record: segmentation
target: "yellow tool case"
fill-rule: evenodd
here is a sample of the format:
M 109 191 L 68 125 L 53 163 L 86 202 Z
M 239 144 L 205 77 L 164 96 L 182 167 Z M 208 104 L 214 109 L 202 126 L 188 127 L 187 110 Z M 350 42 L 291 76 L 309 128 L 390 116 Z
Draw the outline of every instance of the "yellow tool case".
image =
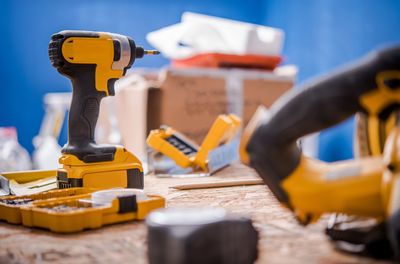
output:
M 136 220 L 143 220 L 152 210 L 165 207 L 165 198 L 155 195 L 146 195 L 145 199 L 137 199 L 137 195 L 133 194 L 114 198 L 108 203 L 96 203 L 90 194 L 86 195 L 82 195 L 59 199 L 35 202 L 28 206 L 21 208 L 22 218 L 22 225 L 29 227 L 38 227 L 48 229 L 53 232 L 66 233 L 78 232 L 87 229 L 92 229 L 99 228 L 105 225 L 122 222 Z
M 97 190 L 92 188 L 71 188 L 65 189 L 53 190 L 36 194 L 19 196 L 10 196 L 0 197 L 0 220 L 3 220 L 13 224 L 21 224 L 22 222 L 20 209 L 25 206 L 29 206 L 37 201 L 46 200 L 48 201 L 61 198 L 62 197 L 68 197 L 80 195 L 84 195 L 88 194 Z

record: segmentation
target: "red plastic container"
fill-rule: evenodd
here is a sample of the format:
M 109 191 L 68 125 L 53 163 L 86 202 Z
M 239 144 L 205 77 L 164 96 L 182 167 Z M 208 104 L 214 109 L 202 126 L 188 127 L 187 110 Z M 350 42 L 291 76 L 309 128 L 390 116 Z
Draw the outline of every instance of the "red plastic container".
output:
M 178 60 L 173 60 L 172 63 L 173 66 L 182 68 L 197 67 L 222 68 L 246 68 L 257 69 L 272 70 L 282 61 L 282 57 L 278 56 L 252 55 L 254 54 L 242 55 L 238 55 L 218 53 L 204 53 L 186 59 Z

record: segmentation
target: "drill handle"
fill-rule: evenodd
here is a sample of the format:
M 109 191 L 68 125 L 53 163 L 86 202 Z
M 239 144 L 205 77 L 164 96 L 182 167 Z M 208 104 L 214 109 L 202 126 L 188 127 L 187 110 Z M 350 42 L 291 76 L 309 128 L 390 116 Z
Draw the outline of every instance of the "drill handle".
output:
M 71 79 L 73 89 L 72 98 L 69 115 L 69 145 L 76 145 L 83 146 L 89 143 L 94 143 L 94 133 L 99 113 L 99 109 L 101 100 L 105 95 L 105 93 L 97 91 L 94 84 L 95 76 L 94 78 L 95 69 L 92 71 L 76 71 L 75 77 Z
M 100 105 L 102 98 L 106 96 L 106 92 L 98 91 L 95 86 L 95 65 L 83 65 L 74 67 L 82 67 L 82 69 L 75 69 L 74 73 L 67 76 L 71 79 L 73 90 L 68 122 L 68 142 L 62 150 L 63 153 L 76 155 L 81 160 L 88 162 L 96 162 L 113 160 L 113 155 L 115 151 L 115 147 L 111 146 L 101 146 L 96 144 L 95 139 L 95 129 L 99 114 Z

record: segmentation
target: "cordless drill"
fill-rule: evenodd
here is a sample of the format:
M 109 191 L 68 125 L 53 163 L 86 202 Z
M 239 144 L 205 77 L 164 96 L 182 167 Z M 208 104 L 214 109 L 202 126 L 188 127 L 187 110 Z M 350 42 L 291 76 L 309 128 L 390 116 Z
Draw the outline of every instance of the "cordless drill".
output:
M 359 229 L 340 234 L 341 238 L 335 235 L 337 230 L 330 234 L 339 240 L 362 245 L 368 243 L 367 248 L 373 246 L 372 251 L 381 251 L 382 243 L 374 239 L 384 233 L 385 239 L 379 241 L 389 241 L 387 247 L 400 260 L 400 122 L 392 122 L 391 133 L 387 138 L 383 154 L 347 161 L 329 164 L 304 156 L 297 144 L 299 137 L 333 126 L 359 112 L 368 116 L 372 124 L 379 124 L 380 120 L 385 122 L 400 110 L 400 45 L 372 52 L 358 61 L 334 72 L 306 83 L 284 96 L 273 105 L 269 111 L 259 111 L 250 122 L 243 135 L 240 149 L 242 160 L 256 170 L 280 202 L 293 211 L 300 223 L 305 224 L 317 220 L 323 213 L 337 213 L 374 218 L 380 227 L 370 229 L 371 233 L 364 233 Z M 368 133 L 372 147 L 379 152 L 381 142 L 379 127 L 369 126 Z
M 71 80 L 73 89 L 72 98 L 68 122 L 68 142 L 63 148 L 59 161 L 62 166 L 58 171 L 57 177 L 60 188 L 77 187 L 109 188 L 116 187 L 143 188 L 143 171 L 141 163 L 136 157 L 122 146 L 104 145 L 96 144 L 94 136 L 96 124 L 98 118 L 101 99 L 105 97 L 114 95 L 114 85 L 117 80 L 126 74 L 127 69 L 131 67 L 136 58 L 141 58 L 146 54 L 158 54 L 158 51 L 147 51 L 140 47 L 129 37 L 117 34 L 101 32 L 66 30 L 52 35 L 49 45 L 49 55 L 51 63 L 59 72 Z

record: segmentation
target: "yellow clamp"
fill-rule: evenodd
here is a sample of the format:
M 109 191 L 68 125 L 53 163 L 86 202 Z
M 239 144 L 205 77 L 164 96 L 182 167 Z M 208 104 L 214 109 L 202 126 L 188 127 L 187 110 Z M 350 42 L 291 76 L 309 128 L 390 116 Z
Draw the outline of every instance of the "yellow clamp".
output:
M 175 161 L 177 165 L 181 166 L 183 168 L 191 167 L 195 170 L 200 169 L 204 171 L 208 171 L 208 155 L 210 151 L 223 144 L 225 144 L 232 140 L 240 129 L 241 119 L 232 113 L 228 115 L 219 115 L 213 124 L 211 128 L 200 146 L 194 143 L 184 135 L 169 127 L 152 130 L 149 135 L 146 142 L 150 147 Z

